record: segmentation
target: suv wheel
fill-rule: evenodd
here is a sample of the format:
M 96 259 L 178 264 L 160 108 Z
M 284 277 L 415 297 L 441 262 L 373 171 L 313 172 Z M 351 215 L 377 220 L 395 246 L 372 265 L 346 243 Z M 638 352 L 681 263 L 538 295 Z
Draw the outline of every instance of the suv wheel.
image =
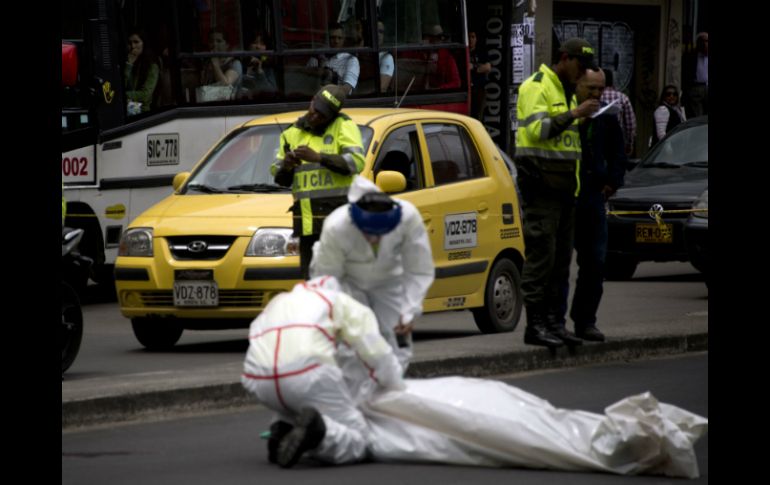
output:
M 490 272 L 486 285 L 485 294 L 485 307 L 471 309 L 475 322 L 482 333 L 489 333 L 512 332 L 516 327 L 520 318 L 522 307 L 521 278 L 517 267 L 511 260 L 503 258 L 497 261 Z

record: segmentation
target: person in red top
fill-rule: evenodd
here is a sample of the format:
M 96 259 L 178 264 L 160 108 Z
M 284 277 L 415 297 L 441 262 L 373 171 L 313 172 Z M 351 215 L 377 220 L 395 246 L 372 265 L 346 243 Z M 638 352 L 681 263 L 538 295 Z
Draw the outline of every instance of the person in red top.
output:
M 435 51 L 429 52 L 428 63 L 428 75 L 426 78 L 426 89 L 451 89 L 461 87 L 461 80 L 458 68 L 456 62 L 451 53 L 448 49 L 442 48 Z M 436 44 L 444 41 L 444 34 L 440 25 L 433 25 L 428 27 L 424 30 L 423 37 L 429 44 Z

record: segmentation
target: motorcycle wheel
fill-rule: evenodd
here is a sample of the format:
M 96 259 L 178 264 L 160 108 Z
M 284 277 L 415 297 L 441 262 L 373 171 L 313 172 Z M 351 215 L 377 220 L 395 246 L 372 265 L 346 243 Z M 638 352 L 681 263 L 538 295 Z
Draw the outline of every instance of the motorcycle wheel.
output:
M 80 303 L 77 295 L 73 288 L 66 283 L 61 282 L 61 317 L 60 338 L 62 349 L 62 373 L 64 373 L 73 363 L 78 353 L 82 339 L 83 329 L 83 318 Z

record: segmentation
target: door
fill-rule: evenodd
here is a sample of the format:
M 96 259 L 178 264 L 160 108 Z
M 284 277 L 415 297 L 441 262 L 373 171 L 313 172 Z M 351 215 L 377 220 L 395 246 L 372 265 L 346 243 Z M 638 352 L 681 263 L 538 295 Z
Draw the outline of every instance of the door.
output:
M 456 122 L 438 121 L 421 123 L 424 138 L 428 191 L 435 194 L 435 206 L 432 216 L 435 229 L 431 236 L 437 271 L 433 288 L 434 296 L 450 296 L 471 294 L 484 289 L 486 273 L 496 253 L 497 234 L 495 230 L 497 218 L 489 216 L 494 206 L 495 184 L 485 173 L 481 157 L 465 126 Z

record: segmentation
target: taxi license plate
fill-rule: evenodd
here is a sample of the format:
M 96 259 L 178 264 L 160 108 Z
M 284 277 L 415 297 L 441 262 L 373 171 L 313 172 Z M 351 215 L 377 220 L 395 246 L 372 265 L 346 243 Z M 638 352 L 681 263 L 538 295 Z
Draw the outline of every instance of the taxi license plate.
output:
M 637 243 L 658 243 L 669 244 L 673 243 L 673 224 L 664 224 L 661 226 L 655 223 L 637 223 L 635 229 L 635 239 Z
M 174 283 L 174 305 L 178 307 L 214 307 L 218 306 L 218 288 L 215 281 L 178 281 Z

